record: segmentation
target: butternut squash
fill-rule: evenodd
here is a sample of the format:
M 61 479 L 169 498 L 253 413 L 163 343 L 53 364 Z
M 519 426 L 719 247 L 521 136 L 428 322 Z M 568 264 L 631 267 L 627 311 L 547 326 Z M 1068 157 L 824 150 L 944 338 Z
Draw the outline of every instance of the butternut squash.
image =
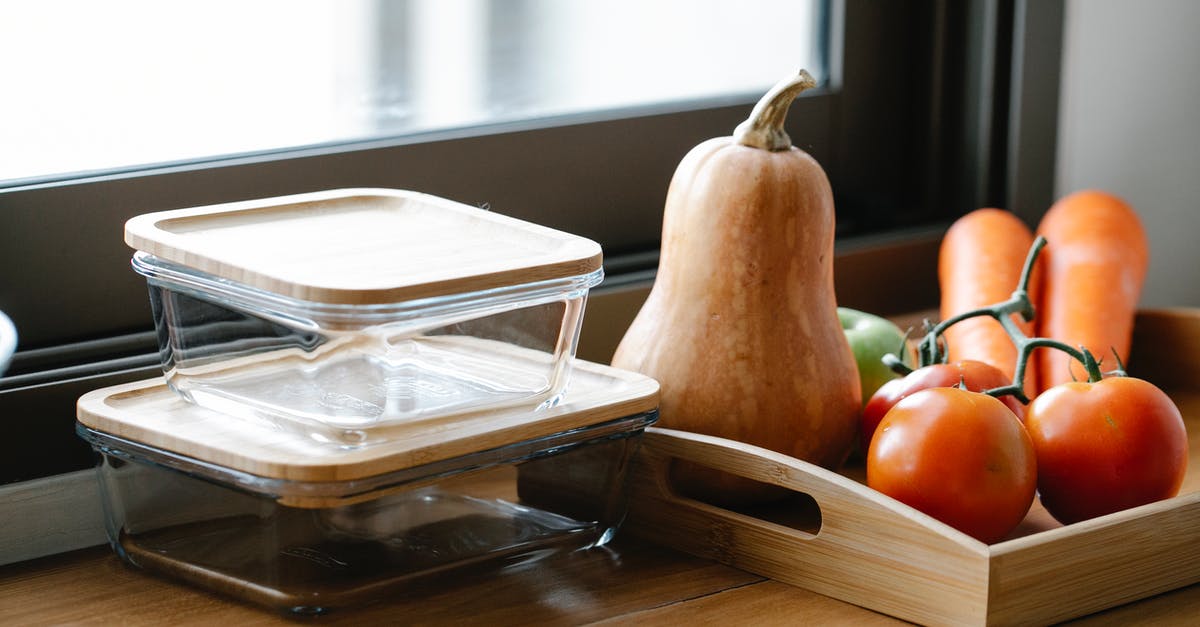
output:
M 843 464 L 854 442 L 862 397 L 855 362 L 839 321 L 833 282 L 834 207 L 827 175 L 810 155 L 792 146 L 783 124 L 790 104 L 799 93 L 816 85 L 804 70 L 772 87 L 731 137 L 714 138 L 697 145 L 680 161 L 666 197 L 658 275 L 647 300 L 627 331 L 612 360 L 613 365 L 647 374 L 661 383 L 660 425 L 712 435 L 761 446 L 830 468 Z M 773 494 L 764 485 L 678 463 L 672 478 L 676 489 L 714 503 L 741 504 L 768 499 Z

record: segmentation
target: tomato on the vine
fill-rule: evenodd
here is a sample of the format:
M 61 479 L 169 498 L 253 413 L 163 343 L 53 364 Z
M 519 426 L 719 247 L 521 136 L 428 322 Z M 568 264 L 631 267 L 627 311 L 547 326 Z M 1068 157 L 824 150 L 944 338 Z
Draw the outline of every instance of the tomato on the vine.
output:
M 900 400 L 883 418 L 867 453 L 867 485 L 984 542 L 992 543 L 1008 535 L 1024 518 L 1033 502 L 1038 475 L 1033 445 L 1020 421 L 1006 405 L 994 397 L 953 387 L 936 387 L 918 391 Z
M 939 387 L 954 387 L 963 384 L 969 390 L 978 392 L 1010 385 L 1011 379 L 992 365 L 975 360 L 963 360 L 945 364 L 935 364 L 919 368 L 899 379 L 893 379 L 882 386 L 869 400 L 863 410 L 860 426 L 860 447 L 864 454 L 868 450 L 877 426 L 890 409 L 900 400 L 921 390 Z M 1020 420 L 1024 417 L 1025 407 L 1013 396 L 1005 396 L 1001 399 Z
M 1189 455 L 1186 430 L 1179 410 L 1164 392 L 1149 382 L 1131 377 L 1108 377 L 1095 382 L 1077 382 L 1058 385 L 1040 394 L 1028 407 L 1026 425 L 1037 453 L 1040 497 L 1044 507 L 1059 521 L 1068 524 L 1174 496 L 1181 487 Z

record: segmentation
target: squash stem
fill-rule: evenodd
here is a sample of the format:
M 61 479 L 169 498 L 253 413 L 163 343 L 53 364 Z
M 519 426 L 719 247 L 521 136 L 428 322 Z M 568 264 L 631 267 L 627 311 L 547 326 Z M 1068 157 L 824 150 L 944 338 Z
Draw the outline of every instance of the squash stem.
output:
M 801 69 L 797 74 L 781 81 L 771 88 L 758 102 L 753 109 L 749 118 L 737 126 L 733 136 L 736 143 L 747 146 L 776 152 L 789 150 L 792 146 L 790 138 L 784 129 L 784 122 L 791 103 L 800 93 L 817 85 L 815 80 L 806 70 Z

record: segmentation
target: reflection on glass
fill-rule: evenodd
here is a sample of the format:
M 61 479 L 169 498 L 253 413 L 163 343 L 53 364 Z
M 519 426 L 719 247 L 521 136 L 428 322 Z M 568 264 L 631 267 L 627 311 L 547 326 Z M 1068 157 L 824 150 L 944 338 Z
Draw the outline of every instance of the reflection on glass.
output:
M 0 58 L 5 58 L 6 93 L 0 104 L 0 181 L 397 135 L 415 132 L 759 91 L 802 65 L 820 76 L 817 27 L 822 0 L 607 0 L 283 0 L 176 2 L 145 0 L 82 1 L 52 0 L 4 4 L 0 9 Z

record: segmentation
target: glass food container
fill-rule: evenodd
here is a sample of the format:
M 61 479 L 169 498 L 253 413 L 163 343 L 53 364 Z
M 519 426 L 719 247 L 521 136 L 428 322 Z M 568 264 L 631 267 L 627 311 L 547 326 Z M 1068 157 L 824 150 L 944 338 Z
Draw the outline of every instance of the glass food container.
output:
M 312 613 L 377 600 L 419 578 L 461 568 L 493 568 L 557 551 L 588 548 L 609 542 L 626 513 L 626 471 L 645 427 L 657 418 L 658 384 L 645 376 L 579 361 L 570 391 L 559 404 L 540 413 L 512 409 L 461 417 L 452 421 L 411 425 L 407 436 L 373 446 L 349 448 L 317 441 L 294 432 L 234 419 L 182 400 L 159 379 L 101 389 L 83 396 L 78 403 L 78 433 L 95 448 L 109 539 L 117 554 L 134 566 L 287 612 Z
M 421 193 L 379 189 L 348 189 L 146 214 L 127 222 L 125 241 L 137 251 L 131 264 L 147 278 L 167 384 L 187 400 L 231 415 L 294 427 L 316 438 L 355 446 L 373 440 L 375 428 L 504 406 L 551 407 L 566 385 L 589 289 L 602 280 L 601 249 L 594 241 Z

